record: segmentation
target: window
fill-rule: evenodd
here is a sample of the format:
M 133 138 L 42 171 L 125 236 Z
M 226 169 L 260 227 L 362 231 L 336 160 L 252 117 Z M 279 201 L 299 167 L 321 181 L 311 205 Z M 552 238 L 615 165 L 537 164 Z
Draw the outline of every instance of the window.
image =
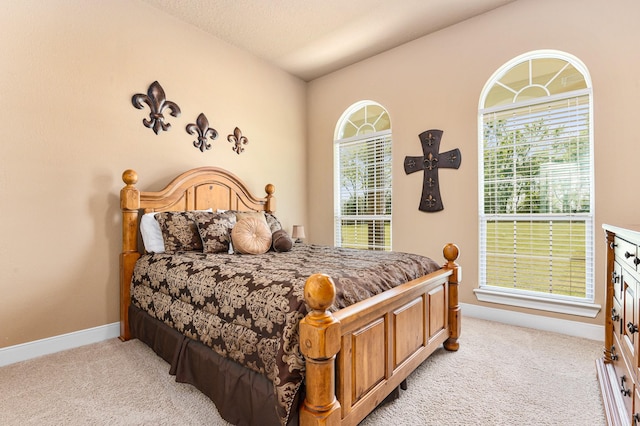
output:
M 391 124 L 387 111 L 379 104 L 369 101 L 361 101 L 348 108 L 337 123 L 334 141 L 334 200 L 335 246 L 375 250 L 391 250 L 391 212 L 392 178 Z
M 480 288 L 475 291 L 479 300 L 595 317 L 599 308 L 594 305 L 593 252 L 593 187 L 592 96 L 590 79 L 585 67 L 578 59 L 564 53 L 553 51 L 537 51 L 518 57 L 498 70 L 487 83 L 482 93 L 479 108 L 479 122 Z

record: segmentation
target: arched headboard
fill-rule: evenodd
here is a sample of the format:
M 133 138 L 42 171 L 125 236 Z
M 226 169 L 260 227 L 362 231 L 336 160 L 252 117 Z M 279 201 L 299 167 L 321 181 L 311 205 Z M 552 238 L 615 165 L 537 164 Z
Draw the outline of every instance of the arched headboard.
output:
M 130 284 L 135 262 L 141 256 L 138 248 L 139 234 L 139 211 L 144 213 L 166 211 L 182 211 L 208 209 L 275 212 L 275 187 L 271 183 L 265 186 L 266 197 L 256 197 L 247 187 L 245 183 L 232 173 L 223 169 L 214 167 L 201 167 L 184 172 L 172 180 L 164 189 L 154 192 L 141 191 L 135 186 L 138 181 L 138 173 L 131 169 L 125 170 L 121 176 L 125 185 L 120 192 L 120 203 L 122 214 L 122 250 L 120 256 L 121 339 L 129 340 L 128 312 L 130 297 Z

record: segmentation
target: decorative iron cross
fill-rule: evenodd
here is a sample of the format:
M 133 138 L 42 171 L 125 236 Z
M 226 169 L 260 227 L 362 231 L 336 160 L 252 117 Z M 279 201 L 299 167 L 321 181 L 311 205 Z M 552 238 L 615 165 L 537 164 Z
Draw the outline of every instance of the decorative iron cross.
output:
M 424 177 L 421 202 L 420 200 L 419 210 L 427 212 L 434 212 L 443 210 L 443 204 L 441 198 L 438 179 L 438 168 L 450 168 L 459 169 L 461 161 L 461 154 L 458 148 L 442 153 L 438 152 L 443 132 L 444 131 L 434 129 L 425 131 L 419 135 L 424 155 L 419 157 L 414 157 L 406 156 L 404 164 L 406 175 L 423 169 Z

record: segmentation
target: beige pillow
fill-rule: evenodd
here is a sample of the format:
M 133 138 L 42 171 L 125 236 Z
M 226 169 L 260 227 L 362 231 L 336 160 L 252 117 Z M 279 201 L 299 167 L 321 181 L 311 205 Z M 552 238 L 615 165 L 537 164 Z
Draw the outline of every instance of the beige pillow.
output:
M 243 219 L 251 217 L 257 218 L 261 220 L 266 224 L 269 225 L 265 216 L 264 212 L 258 211 L 235 211 L 236 219 L 237 223 Z
M 270 249 L 272 242 L 272 234 L 265 220 L 257 217 L 249 217 L 238 220 L 231 233 L 232 241 L 235 251 L 245 254 L 260 254 L 265 253 Z

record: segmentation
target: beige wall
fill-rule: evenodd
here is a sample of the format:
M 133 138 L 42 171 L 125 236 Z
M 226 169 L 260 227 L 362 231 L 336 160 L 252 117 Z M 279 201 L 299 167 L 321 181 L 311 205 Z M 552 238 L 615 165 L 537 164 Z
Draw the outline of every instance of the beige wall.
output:
M 286 226 L 305 222 L 306 88 L 303 82 L 239 50 L 221 42 L 136 0 L 12 0 L 3 2 L 0 30 L 0 165 L 0 348 L 119 321 L 118 260 L 121 238 L 118 194 L 122 185 L 121 172 L 130 167 L 138 171 L 140 189 L 159 189 L 169 178 L 189 168 L 210 165 L 226 168 L 244 179 L 261 196 L 265 183 L 275 183 L 279 216 Z M 131 103 L 132 94 L 144 92 L 155 79 L 161 83 L 168 97 L 183 109 L 180 118 L 169 117 L 172 129 L 157 136 L 141 123 L 150 110 L 136 110 Z M 203 153 L 191 145 L 194 138 L 184 130 L 203 111 L 220 135 L 212 144 L 212 149 Z M 226 138 L 237 125 L 250 140 L 241 156 L 234 153 Z
M 637 222 L 640 201 L 635 192 L 635 166 L 640 163 L 637 132 L 638 104 L 640 97 L 640 24 L 640 3 L 635 0 L 520 0 L 502 8 L 425 37 L 311 82 L 308 91 L 308 112 L 309 158 L 308 191 L 315 197 L 309 211 L 309 233 L 314 241 L 329 244 L 333 242 L 332 209 L 313 206 L 332 206 L 332 142 L 335 125 L 344 110 L 358 100 L 371 99 L 388 108 L 392 121 L 394 150 L 393 245 L 394 250 L 417 252 L 441 259 L 441 247 L 450 240 L 460 246 L 464 274 L 461 302 L 479 304 L 472 291 L 478 283 L 477 114 L 480 92 L 491 75 L 507 61 L 525 52 L 541 49 L 556 49 L 575 55 L 587 65 L 593 82 L 595 144 L 596 208 L 596 303 L 604 304 L 604 240 L 601 225 L 605 222 L 621 225 Z M 445 208 L 441 213 L 423 213 L 417 209 L 423 180 L 419 174 L 405 175 L 402 161 L 406 155 L 421 155 L 418 133 L 431 128 L 444 129 L 441 150 L 460 148 L 463 158 L 460 170 L 440 170 L 440 182 Z M 565 315 L 560 318 L 602 324 L 602 311 L 595 320 Z M 539 311 L 527 311 L 534 314 L 549 315 Z M 505 306 L 484 304 L 496 308 Z
M 0 196 L 3 201 L 0 217 L 0 348 L 118 321 L 118 256 L 121 238 L 118 199 L 121 171 L 132 167 L 139 172 L 141 189 L 156 190 L 169 178 L 189 168 L 205 165 L 225 167 L 243 178 L 258 193 L 268 181 L 277 185 L 278 215 L 286 226 L 305 222 L 310 242 L 332 244 L 332 144 L 335 122 L 349 105 L 364 98 L 382 103 L 391 112 L 394 140 L 394 249 L 422 253 L 437 258 L 443 245 L 450 241 L 460 244 L 464 269 L 463 303 L 477 303 L 472 291 L 477 284 L 477 105 L 481 89 L 493 72 L 511 58 L 534 49 L 558 49 L 575 55 L 587 65 L 595 87 L 596 243 L 602 243 L 601 223 L 637 223 L 634 168 L 640 158 L 635 130 L 638 114 L 635 101 L 640 98 L 640 58 L 638 54 L 640 3 L 634 0 L 523 0 L 423 38 L 307 84 L 140 2 L 123 0 L 14 0 L 3 3 L 3 23 L 0 27 L 0 99 L 4 107 L 0 119 Z M 441 149 L 461 148 L 463 159 L 461 169 L 440 171 L 445 211 L 430 214 L 417 211 L 422 177 L 405 175 L 401 164 L 406 155 L 420 155 L 419 133 L 432 127 L 445 130 Z M 140 123 L 149 111 L 134 109 L 129 98 L 144 91 L 156 79 L 182 110 L 170 131 L 156 135 Z M 204 154 L 190 145 L 193 138 L 183 130 L 203 111 L 221 135 Z M 238 125 L 251 142 L 243 154 L 235 155 L 225 137 Z M 603 303 L 604 244 L 596 244 L 597 303 Z M 603 315 L 588 321 L 601 324 Z

